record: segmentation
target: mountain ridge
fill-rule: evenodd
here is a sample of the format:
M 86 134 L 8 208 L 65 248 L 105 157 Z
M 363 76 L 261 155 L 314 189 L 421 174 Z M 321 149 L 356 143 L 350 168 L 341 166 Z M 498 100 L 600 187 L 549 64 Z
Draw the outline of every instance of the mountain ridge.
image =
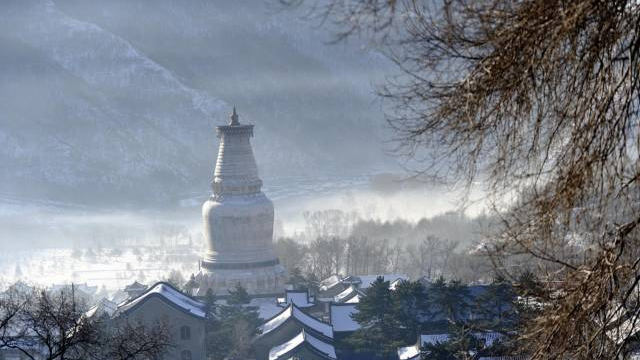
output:
M 150 2 L 143 0 L 103 2 L 87 0 L 83 9 L 74 0 L 6 1 L 0 7 L 5 15 L 0 15 L 0 44 L 9 51 L 0 56 L 0 110 L 2 114 L 0 132 L 0 158 L 6 169 L 0 176 L 0 193 L 82 202 L 161 202 L 182 193 L 206 192 L 216 153 L 215 125 L 225 123 L 231 104 L 238 104 L 242 121 L 256 123 L 254 147 L 261 171 L 265 176 L 344 172 L 383 166 L 381 146 L 370 142 L 379 136 L 380 115 L 361 80 L 348 79 L 344 74 L 364 60 L 346 61 L 345 69 L 329 69 L 325 62 L 295 49 L 301 43 L 291 44 L 281 18 L 267 31 L 259 13 L 239 16 L 246 8 L 190 0 L 178 5 L 169 1 Z M 178 15 L 183 17 L 183 23 L 172 26 L 161 26 Z M 250 27 L 243 23 L 252 19 L 260 24 Z M 352 154 L 353 142 L 360 143 L 360 149 Z M 132 24 L 130 16 L 138 16 L 139 21 Z M 195 26 L 181 26 L 193 20 Z M 217 29 L 227 26 L 223 35 Z M 139 17 L 134 9 L 143 9 Z M 323 52 L 311 49 L 305 53 Z

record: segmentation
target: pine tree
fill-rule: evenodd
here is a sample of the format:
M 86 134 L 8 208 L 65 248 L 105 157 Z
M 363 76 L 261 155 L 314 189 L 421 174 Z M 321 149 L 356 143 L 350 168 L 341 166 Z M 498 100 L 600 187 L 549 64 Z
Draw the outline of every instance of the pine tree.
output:
M 237 283 L 234 289 L 229 290 L 229 296 L 227 300 L 227 304 L 233 305 L 248 304 L 251 300 L 251 299 L 246 289 L 239 283 Z
M 314 273 L 308 273 L 306 277 L 305 285 L 311 295 L 317 295 L 319 291 L 319 285 L 320 281 Z
M 502 277 L 498 276 L 486 287 L 486 291 L 476 298 L 476 306 L 479 317 L 479 321 L 475 324 L 486 330 L 491 330 L 503 333 L 509 333 L 515 326 L 517 322 L 517 315 L 515 303 L 515 294 L 511 285 Z
M 189 295 L 193 295 L 193 291 L 199 287 L 199 285 L 195 279 L 195 278 L 194 274 L 191 274 L 189 281 L 186 282 L 184 286 L 184 291 Z
M 477 358 L 473 356 L 483 349 L 483 343 L 476 338 L 468 327 L 458 324 L 452 324 L 448 332 L 450 336 L 447 341 L 430 344 L 425 344 L 422 348 L 422 353 L 421 358 L 431 360 L 469 360 Z
M 444 307 L 451 323 L 458 323 L 466 320 L 469 314 L 470 310 L 471 295 L 467 286 L 463 284 L 458 280 L 454 280 L 448 283 L 445 300 Z
M 205 308 L 205 313 L 208 319 L 209 318 L 215 317 L 217 310 L 216 297 L 211 288 L 209 288 L 206 292 L 204 300 Z
M 394 318 L 400 325 L 400 330 L 402 331 L 404 340 L 408 343 L 414 342 L 418 335 L 421 329 L 425 311 L 427 306 L 425 287 L 418 281 L 413 282 L 409 281 L 401 281 L 392 293 L 392 309 Z
M 518 283 L 517 288 L 520 295 L 524 297 L 526 304 L 532 298 L 541 296 L 542 292 L 542 286 L 534 273 L 528 270 L 526 270 L 518 276 Z
M 455 280 L 448 283 L 441 277 L 435 283 L 430 286 L 427 292 L 428 294 L 428 313 L 432 321 L 440 322 L 444 321 L 448 324 L 461 322 L 469 313 L 470 299 L 471 298 L 468 287 L 464 285 L 460 282 Z M 440 318 L 444 315 L 444 319 Z
M 208 359 L 214 360 L 233 359 L 245 359 L 250 357 L 250 339 L 257 335 L 257 329 L 261 322 L 258 314 L 257 307 L 245 305 L 250 302 L 250 298 L 243 286 L 237 285 L 236 288 L 230 291 L 231 296 L 227 301 L 228 305 L 219 305 L 215 304 L 215 297 L 212 291 L 208 291 L 205 299 L 205 303 L 210 314 L 206 345 L 207 347 Z
M 392 293 L 389 287 L 389 281 L 384 281 L 383 277 L 378 277 L 366 291 L 367 296 L 363 297 L 361 301 L 355 306 L 358 312 L 353 315 L 353 319 L 359 323 L 361 328 L 355 332 L 348 338 L 347 342 L 353 346 L 356 352 L 366 353 L 381 359 L 393 359 L 396 355 L 397 347 L 405 345 L 400 330 L 400 325 L 394 315 L 392 297 Z
M 306 283 L 307 281 L 303 275 L 301 270 L 297 267 L 294 267 L 291 271 L 288 281 L 293 287 L 294 290 L 307 290 L 307 285 Z

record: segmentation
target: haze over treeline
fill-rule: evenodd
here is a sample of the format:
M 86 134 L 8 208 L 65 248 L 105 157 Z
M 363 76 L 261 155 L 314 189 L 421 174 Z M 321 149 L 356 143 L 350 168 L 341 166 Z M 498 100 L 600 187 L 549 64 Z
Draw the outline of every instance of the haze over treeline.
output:
M 375 88 L 393 68 L 387 59 L 357 40 L 328 45 L 332 33 L 301 17 L 305 10 L 279 12 L 270 1 L 240 2 L 188 0 L 177 3 L 170 0 L 7 0 L 0 4 L 0 86 L 0 246 L 16 252 L 2 264 L 9 276 L 43 277 L 45 273 L 18 271 L 14 262 L 36 263 L 47 257 L 59 271 L 57 282 L 72 273 L 81 281 L 93 256 L 64 262 L 71 252 L 104 255 L 104 266 L 114 262 L 110 250 L 142 246 L 159 248 L 150 252 L 172 251 L 175 241 L 188 246 L 185 262 L 167 260 L 156 254 L 147 263 L 180 264 L 183 273 L 194 272 L 195 256 L 203 250 L 200 206 L 210 194 L 209 186 L 218 149 L 215 126 L 226 123 L 233 105 L 237 106 L 241 122 L 255 124 L 254 151 L 266 194 L 275 202 L 276 218 L 274 239 L 293 239 L 312 256 L 324 256 L 321 248 L 308 245 L 319 239 L 370 239 L 369 246 L 379 250 L 394 246 L 410 254 L 429 236 L 435 236 L 443 244 L 451 241 L 451 251 L 465 253 L 478 238 L 476 222 L 457 213 L 440 215 L 459 208 L 449 192 L 418 181 L 403 181 L 407 176 L 388 153 L 390 136 Z M 318 233 L 318 222 L 341 230 Z M 127 275 L 129 258 L 124 257 L 118 271 Z
M 371 87 L 389 67 L 384 58 L 354 42 L 329 46 L 320 45 L 328 38 L 326 33 L 290 13 L 275 12 L 264 2 L 137 0 L 108 1 L 42 0 L 9 0 L 0 2 L 0 162 L 0 196 L 12 199 L 43 199 L 86 204 L 151 204 L 207 192 L 217 147 L 214 127 L 226 121 L 232 105 L 238 105 L 241 121 L 256 123 L 255 154 L 265 180 L 285 176 L 346 175 L 387 168 L 391 161 L 383 155 L 382 115 Z

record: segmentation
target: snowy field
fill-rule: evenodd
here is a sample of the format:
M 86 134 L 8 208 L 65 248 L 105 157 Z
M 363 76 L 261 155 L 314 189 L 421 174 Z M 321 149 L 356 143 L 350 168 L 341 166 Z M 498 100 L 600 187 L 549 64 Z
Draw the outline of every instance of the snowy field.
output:
M 0 253 L 0 282 L 7 284 L 19 279 L 27 282 L 45 286 L 57 284 L 79 283 L 91 286 L 105 287 L 108 293 L 120 289 L 136 280 L 143 282 L 151 282 L 167 278 L 172 271 L 178 271 L 186 276 L 197 271 L 198 257 L 196 252 L 190 249 L 174 249 L 168 250 L 159 248 L 95 249 L 90 248 L 82 250 L 53 248 L 37 250 L 22 250 Z

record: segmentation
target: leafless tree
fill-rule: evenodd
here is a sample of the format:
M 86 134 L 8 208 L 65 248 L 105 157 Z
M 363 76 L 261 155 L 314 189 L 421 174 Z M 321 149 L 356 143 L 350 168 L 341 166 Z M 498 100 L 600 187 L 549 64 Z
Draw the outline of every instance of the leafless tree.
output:
M 139 324 L 132 325 L 126 322 L 114 321 L 107 316 L 87 316 L 85 305 L 76 294 L 73 286 L 53 291 L 17 284 L 0 294 L 0 349 L 13 349 L 29 359 L 54 359 L 132 360 L 152 358 L 165 353 L 171 347 L 171 339 L 168 325 L 160 323 L 146 326 Z
M 20 312 L 21 312 L 26 304 L 26 300 L 21 294 L 18 287 L 22 284 L 17 284 L 10 287 L 0 295 L 0 349 L 17 349 L 16 338 L 21 336 L 24 332 L 16 326 Z
M 139 360 L 160 358 L 164 354 L 173 346 L 173 342 L 170 332 L 169 325 L 165 322 L 158 321 L 152 324 L 144 324 L 139 322 L 131 323 L 124 321 L 116 324 L 109 322 L 103 334 L 102 344 L 99 350 L 100 354 L 97 358 L 107 360 Z
M 76 295 L 73 287 L 49 292 L 42 289 L 25 287 L 21 289 L 16 288 L 8 290 L 1 312 L 5 309 L 14 310 L 15 314 L 8 327 L 8 336 L 3 339 L 2 347 L 17 350 L 30 359 L 76 359 L 83 358 L 77 355 L 88 348 L 99 344 L 97 329 L 88 321 L 84 321 L 83 314 L 86 309 Z
M 308 238 L 312 240 L 318 238 L 343 237 L 349 234 L 354 223 L 358 218 L 355 212 L 347 213 L 337 209 L 327 209 L 329 210 L 313 211 L 314 212 L 306 211 L 302 214 L 305 220 L 305 232 Z
M 323 279 L 335 273 L 335 262 L 332 256 L 331 244 L 329 240 L 324 238 L 319 237 L 312 241 L 309 246 L 310 272 L 314 273 L 318 278 Z
M 508 260 L 513 254 L 534 264 L 546 286 L 545 311 L 532 322 L 522 338 L 530 342 L 533 358 L 613 359 L 622 355 L 635 332 L 638 313 L 640 195 L 638 184 L 640 180 L 638 102 L 639 89 L 640 11 L 637 1 L 561 0 L 446 0 L 442 1 L 394 0 L 333 0 L 315 3 L 314 13 L 335 32 L 337 41 L 355 35 L 370 39 L 398 65 L 399 74 L 381 89 L 381 95 L 390 102 L 389 124 L 394 131 L 398 154 L 410 157 L 424 175 L 447 181 L 459 181 L 468 186 L 478 179 L 486 187 L 489 202 L 499 219 L 499 232 L 485 247 L 499 271 L 509 274 Z
M 388 255 L 389 260 L 388 269 L 391 273 L 397 274 L 398 273 L 403 262 L 405 257 L 404 248 L 400 245 L 399 241 L 394 242 L 396 243 L 388 245 Z
M 285 268 L 291 270 L 295 268 L 303 269 L 306 262 L 306 255 L 309 252 L 306 245 L 301 242 L 291 238 L 279 238 L 275 243 L 275 248 L 280 261 Z

